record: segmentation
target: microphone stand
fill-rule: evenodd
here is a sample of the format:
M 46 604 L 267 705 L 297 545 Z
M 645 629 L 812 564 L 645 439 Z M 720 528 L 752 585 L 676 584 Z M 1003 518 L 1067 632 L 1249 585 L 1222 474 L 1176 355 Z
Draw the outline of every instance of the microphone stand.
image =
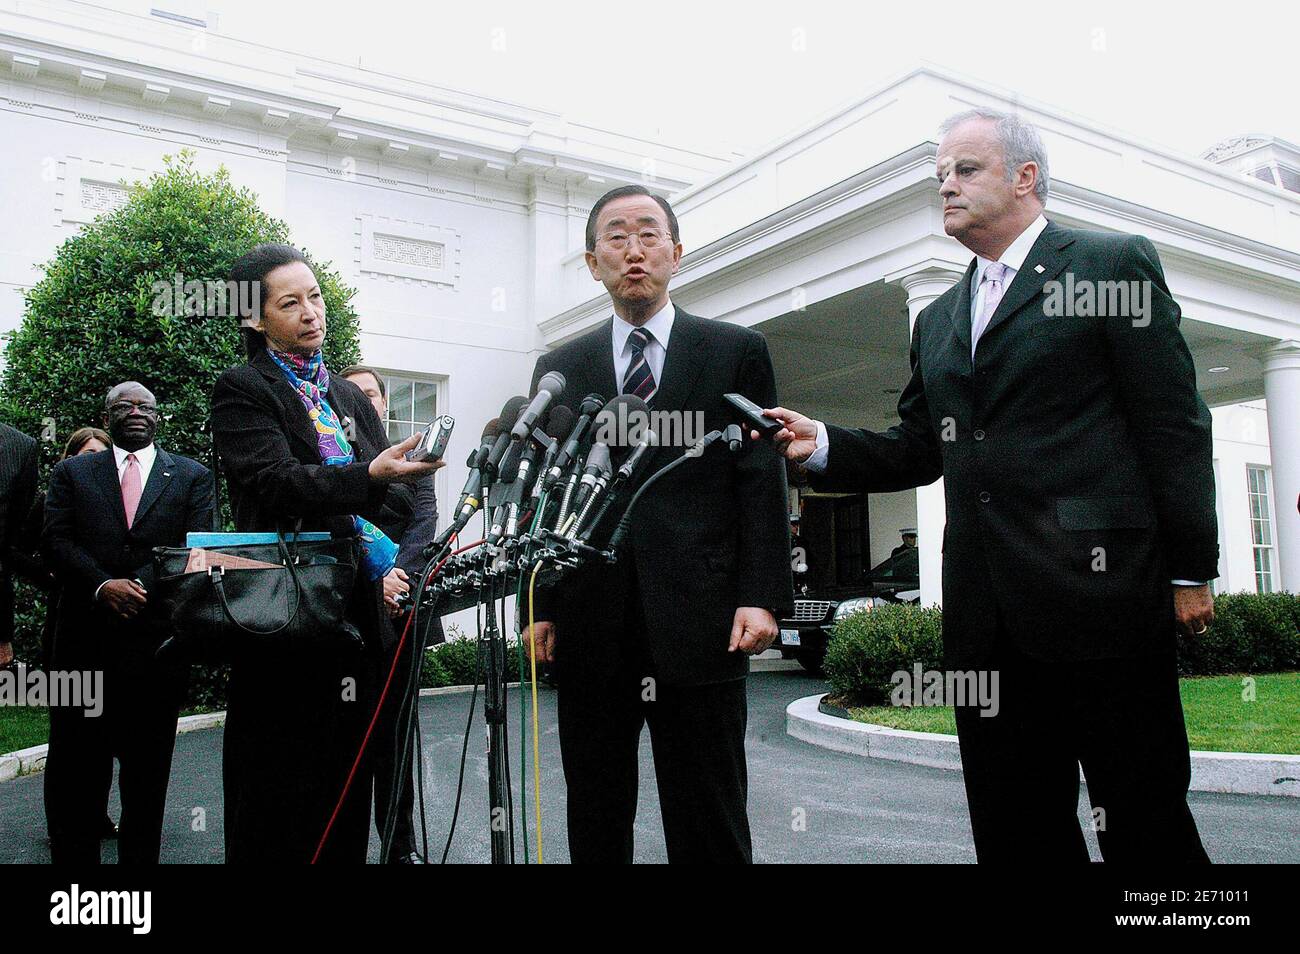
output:
M 493 864 L 514 863 L 513 852 L 509 851 L 508 838 L 514 831 L 507 807 L 506 790 L 509 780 L 506 764 L 507 754 L 505 732 L 507 713 L 506 684 L 506 647 L 505 634 L 499 627 L 496 609 L 496 592 L 499 574 L 493 571 L 488 574 L 487 585 L 485 645 L 481 651 L 486 651 L 484 713 L 487 730 L 488 783 L 491 860 Z

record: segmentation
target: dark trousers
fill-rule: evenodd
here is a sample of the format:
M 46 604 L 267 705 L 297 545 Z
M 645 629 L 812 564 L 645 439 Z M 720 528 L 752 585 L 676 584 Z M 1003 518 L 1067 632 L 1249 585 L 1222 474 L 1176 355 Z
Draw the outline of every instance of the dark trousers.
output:
M 1078 818 L 1079 768 L 1082 764 L 1093 809 L 1092 820 L 1104 861 L 1126 863 L 1209 863 L 1186 799 L 1190 778 L 1190 759 L 1173 652 L 1152 657 L 1061 663 L 1035 661 L 999 638 L 989 668 L 998 672 L 997 715 L 985 718 L 974 705 L 956 707 L 956 720 L 972 829 L 979 862 L 1087 862 L 1089 857 Z
M 395 772 L 400 764 L 402 753 L 397 737 L 399 717 L 404 692 L 414 659 L 411 651 L 414 634 L 409 632 L 407 645 L 403 647 L 373 739 L 374 805 L 375 826 L 381 841 L 388 821 L 388 811 L 393 789 Z M 391 862 L 406 858 L 416 850 L 413 827 L 414 786 L 413 771 L 418 771 L 413 743 L 418 704 L 409 721 L 405 742 L 408 749 L 406 771 L 398 781 L 398 801 L 395 809 L 394 830 L 389 853 L 384 861 Z M 386 653 L 380 675 L 380 684 L 385 679 L 393 662 L 394 650 Z M 398 620 L 395 628 L 400 635 L 405 625 L 404 617 Z
M 633 826 L 637 809 L 639 740 L 643 724 L 649 728 L 669 862 L 751 863 L 752 853 L 747 811 L 747 772 L 744 746 L 747 715 L 745 680 L 693 686 L 673 686 L 656 679 L 642 621 L 630 610 L 621 630 L 611 625 L 601 665 L 594 668 L 566 653 L 564 628 L 557 626 L 558 727 L 567 792 L 568 838 L 572 863 L 631 863 L 633 855 Z M 566 651 L 581 655 L 587 640 L 570 636 Z
M 256 656 L 238 660 L 232 665 L 223 749 L 223 778 L 226 857 L 227 864 L 305 864 L 312 860 L 332 815 L 335 819 L 319 856 L 320 864 L 365 864 L 368 847 L 372 782 L 369 745 L 340 806 L 340 799 L 377 700 L 378 650 L 359 650 L 321 640 L 318 645 L 287 652 L 266 647 Z
M 142 659 L 130 665 L 112 667 L 104 671 L 103 708 L 98 716 L 86 716 L 82 707 L 52 707 L 45 785 L 46 809 L 50 829 L 52 861 L 57 864 L 98 864 L 105 813 L 106 780 L 111 781 L 113 757 L 118 759 L 122 811 L 119 822 L 118 862 L 125 864 L 158 864 L 166 799 L 180 702 L 184 692 L 184 677 Z

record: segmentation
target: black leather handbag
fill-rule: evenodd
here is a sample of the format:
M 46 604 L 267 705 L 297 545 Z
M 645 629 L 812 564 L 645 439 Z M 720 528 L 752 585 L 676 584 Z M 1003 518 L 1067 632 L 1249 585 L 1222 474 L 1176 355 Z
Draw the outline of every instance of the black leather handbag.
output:
M 224 553 L 272 565 L 264 568 L 227 568 L 214 564 L 201 571 L 186 572 L 191 548 L 156 547 L 152 550 L 159 609 L 169 623 L 170 635 L 156 653 L 161 661 L 221 663 L 271 650 L 294 652 L 363 646 L 359 630 L 344 618 L 357 573 L 356 538 L 304 542 L 277 532 L 276 543 L 203 548 L 210 553 Z

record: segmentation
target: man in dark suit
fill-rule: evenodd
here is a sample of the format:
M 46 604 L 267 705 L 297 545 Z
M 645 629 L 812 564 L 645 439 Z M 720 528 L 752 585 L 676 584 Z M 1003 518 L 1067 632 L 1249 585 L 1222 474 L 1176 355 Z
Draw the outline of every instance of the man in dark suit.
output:
M 13 663 L 12 643 L 14 627 L 13 577 L 13 553 L 25 520 L 33 505 L 37 484 L 38 445 L 31 437 L 6 424 L 0 423 L 0 669 Z
M 747 786 L 745 751 L 747 655 L 765 651 L 777 634 L 776 618 L 793 607 L 785 467 L 769 445 L 751 446 L 733 458 L 720 443 L 652 486 L 638 504 L 626 544 L 615 567 L 589 565 L 539 595 L 534 614 L 538 659 L 555 661 L 561 751 L 566 780 L 569 844 L 572 861 L 631 861 L 638 785 L 638 741 L 643 723 L 649 724 L 669 860 L 749 863 L 752 855 L 746 808 Z M 735 391 L 766 405 L 776 393 L 771 361 L 763 337 L 747 328 L 693 317 L 671 303 L 667 288 L 682 253 L 676 217 L 666 201 L 635 185 L 612 190 L 594 205 L 586 227 L 586 262 L 611 295 L 614 316 L 595 330 L 538 359 L 533 387 L 547 371 L 559 370 L 567 380 L 563 401 L 576 408 L 586 394 L 636 393 L 656 411 L 700 416 L 706 432 L 736 420 L 722 394 Z M 639 469 L 637 482 L 684 452 L 683 447 L 659 447 Z M 605 526 L 591 535 L 599 543 L 611 532 Z
M 389 538 L 400 544 L 396 564 L 384 578 L 384 597 L 396 634 L 402 634 L 411 611 L 401 609 L 398 602 L 416 584 L 426 562 L 422 551 L 437 536 L 438 510 L 434 477 L 430 474 L 414 484 L 392 484 L 377 524 Z M 378 727 L 373 759 L 375 826 L 381 836 L 386 829 L 393 780 L 402 751 L 396 739 L 402 692 L 391 691 Z M 410 767 L 416 765 L 412 756 L 401 785 L 387 863 L 417 863 L 422 860 L 416 851 L 413 822 L 414 786 Z M 387 419 L 387 388 L 380 374 L 372 368 L 356 365 L 344 369 L 340 375 L 358 386 L 372 404 L 381 422 Z M 420 620 L 425 636 L 423 649 L 446 641 L 440 616 L 423 613 Z M 405 687 L 415 655 L 412 644 L 418 636 L 412 631 L 394 675 L 393 687 Z M 392 664 L 391 656 L 384 661 L 384 673 Z M 409 735 L 406 745 L 410 745 L 414 735 Z M 414 720 L 409 725 L 414 733 Z
M 187 532 L 211 529 L 214 478 L 196 461 L 169 453 L 153 443 L 159 417 L 153 394 L 137 382 L 125 382 L 108 391 L 104 421 L 115 446 L 110 450 L 67 458 L 54 467 L 46 500 L 43 548 L 62 583 L 52 654 L 54 671 L 102 675 L 102 700 L 98 714 L 81 706 L 52 706 L 46 792 L 52 829 L 51 850 L 55 863 L 98 863 L 102 806 L 96 806 L 95 783 L 115 755 L 118 760 L 122 810 L 119 826 L 119 861 L 148 865 L 158 862 L 166 794 L 178 714 L 185 690 L 185 670 L 156 663 L 153 653 L 166 636 L 165 621 L 155 617 L 149 595 L 153 585 L 151 550 L 158 546 L 183 547 Z
M 1079 764 L 1086 776 L 1100 848 L 1107 861 L 1208 861 L 1185 799 L 1191 770 L 1175 665 L 1175 630 L 1199 636 L 1214 616 L 1207 581 L 1218 574 L 1210 414 L 1196 390 L 1193 363 L 1154 248 L 1144 237 L 1067 229 L 1046 221 L 1047 159 L 1036 131 L 1008 115 L 979 110 L 949 119 L 938 149 L 938 176 L 946 231 L 977 255 L 961 281 L 918 314 L 911 344 L 911 378 L 899 399 L 900 424 L 882 433 L 828 426 L 778 407 L 770 412 L 786 424 L 775 437 L 790 459 L 808 466 L 818 487 L 883 493 L 928 484 L 943 475 L 947 515 L 943 564 L 944 640 L 948 667 L 999 673 L 997 715 L 959 704 L 957 725 L 975 844 L 980 861 L 1088 860 L 1077 816 Z

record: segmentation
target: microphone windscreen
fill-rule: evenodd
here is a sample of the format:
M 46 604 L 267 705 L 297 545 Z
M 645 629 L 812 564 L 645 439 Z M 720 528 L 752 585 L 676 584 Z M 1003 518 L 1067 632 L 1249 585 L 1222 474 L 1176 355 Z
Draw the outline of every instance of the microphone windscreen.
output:
M 575 421 L 575 414 L 567 405 L 559 405 L 551 409 L 545 428 L 545 433 L 551 438 L 562 441 L 567 437 Z
M 610 400 L 596 416 L 594 423 L 595 440 L 607 444 L 612 448 L 625 449 L 637 443 L 650 423 L 649 408 L 645 401 L 633 394 L 621 394 Z
M 481 437 L 483 441 L 489 441 L 495 439 L 500 433 L 501 427 L 499 418 L 493 418 L 484 427 Z
M 528 399 L 521 395 L 516 395 L 508 400 L 503 406 L 498 419 L 500 429 L 508 429 L 514 425 L 523 409 L 528 405 Z
M 566 384 L 566 380 L 563 374 L 557 371 L 549 371 L 538 381 L 537 391 L 548 391 L 556 398 L 562 395 Z
M 518 475 L 521 453 L 523 443 L 518 443 L 511 446 L 500 463 L 498 483 L 503 484 L 512 483 Z

